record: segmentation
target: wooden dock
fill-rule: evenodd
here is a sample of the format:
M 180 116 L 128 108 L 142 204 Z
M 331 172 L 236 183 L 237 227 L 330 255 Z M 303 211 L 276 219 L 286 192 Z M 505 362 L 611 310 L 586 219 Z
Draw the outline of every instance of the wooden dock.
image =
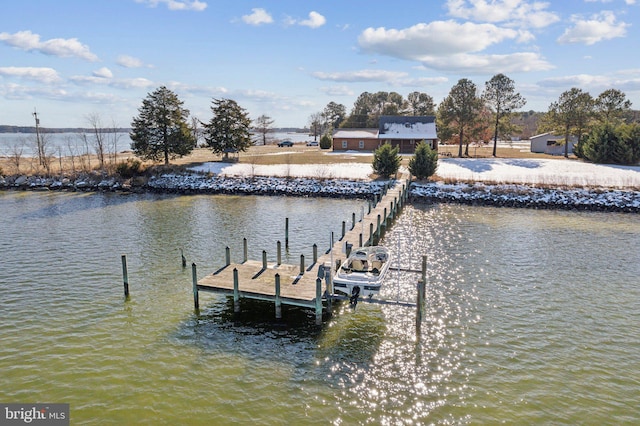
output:
M 409 177 L 405 176 L 395 181 L 394 186 L 385 189 L 381 197 L 369 204 L 369 209 L 357 223 L 354 212 L 349 231 L 346 224 L 343 220 L 342 234 L 327 252 L 317 256 L 317 249 L 314 245 L 314 255 L 307 266 L 303 255 L 299 265 L 268 263 L 264 251 L 261 262 L 247 259 L 246 238 L 243 263 L 231 263 L 228 246 L 226 250 L 226 264 L 218 270 L 198 280 L 196 266 L 192 264 L 192 276 L 195 308 L 199 310 L 199 291 L 210 292 L 232 295 L 234 299 L 234 311 L 239 312 L 239 303 L 242 298 L 248 298 L 275 302 L 275 318 L 281 318 L 281 308 L 282 304 L 304 307 L 314 309 L 316 314 L 316 323 L 321 325 L 322 319 L 323 301 L 330 304 L 333 293 L 330 279 L 324 279 L 332 274 L 327 273 L 330 267 L 332 272 L 346 258 L 345 247 L 357 247 L 371 245 L 375 245 L 405 204 L 408 195 Z M 278 252 L 278 259 L 282 258 Z

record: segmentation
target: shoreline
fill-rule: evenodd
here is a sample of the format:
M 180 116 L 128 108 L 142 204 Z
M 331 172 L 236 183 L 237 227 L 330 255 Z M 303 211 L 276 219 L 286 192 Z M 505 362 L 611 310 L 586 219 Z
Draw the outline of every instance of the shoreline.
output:
M 201 194 L 280 196 L 319 197 L 369 199 L 382 193 L 385 185 L 394 180 L 370 180 L 267 177 L 255 177 L 212 176 L 196 173 L 182 174 L 166 174 L 145 179 L 124 181 L 115 178 L 92 175 L 83 175 L 74 180 L 67 178 L 51 178 L 19 176 L 0 178 L 0 190 L 11 191 L 115 192 L 130 193 L 143 193 L 147 192 L 190 195 Z M 424 183 L 413 181 L 409 193 L 410 201 L 418 203 L 452 203 L 500 207 L 610 212 L 640 213 L 640 191 L 596 188 L 566 188 L 518 184 L 457 183 L 429 182 Z

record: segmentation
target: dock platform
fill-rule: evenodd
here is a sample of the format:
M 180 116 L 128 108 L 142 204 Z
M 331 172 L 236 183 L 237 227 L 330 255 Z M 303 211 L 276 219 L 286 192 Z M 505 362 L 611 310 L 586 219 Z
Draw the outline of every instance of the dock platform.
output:
M 231 264 L 228 247 L 226 265 L 198 280 L 197 276 L 196 265 L 192 265 L 194 301 L 195 308 L 199 310 L 199 291 L 210 292 L 232 295 L 234 299 L 234 310 L 238 313 L 240 299 L 248 298 L 275 302 L 276 318 L 281 318 L 281 305 L 284 304 L 315 309 L 317 325 L 322 323 L 323 302 L 330 303 L 333 295 L 330 279 L 326 279 L 346 257 L 345 247 L 357 247 L 369 245 L 375 245 L 401 209 L 407 199 L 410 177 L 403 176 L 390 188 L 386 187 L 378 202 L 369 205 L 369 211 L 356 223 L 354 213 L 351 228 L 348 232 L 344 221 L 342 234 L 326 252 L 317 257 L 317 251 L 314 245 L 314 259 L 307 266 L 302 255 L 300 265 L 267 263 L 264 251 L 262 261 L 258 261 L 246 259 L 246 245 L 244 262 Z

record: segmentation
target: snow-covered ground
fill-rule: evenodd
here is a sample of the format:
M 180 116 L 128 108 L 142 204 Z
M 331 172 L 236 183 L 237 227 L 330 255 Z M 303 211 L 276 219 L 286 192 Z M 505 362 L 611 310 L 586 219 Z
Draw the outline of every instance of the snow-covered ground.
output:
M 286 177 L 299 177 L 323 179 L 344 179 L 367 180 L 372 173 L 372 168 L 370 164 L 362 163 L 315 164 L 302 165 L 296 164 L 258 165 L 239 163 L 231 163 L 209 162 L 199 166 L 191 168 L 191 170 L 201 172 L 207 172 L 222 176 L 252 177 L 257 176 Z
M 482 182 L 496 184 L 521 184 L 555 186 L 572 186 L 629 189 L 640 189 L 640 166 L 620 166 L 585 163 L 577 160 L 553 159 L 485 158 L 448 158 L 439 160 L 437 174 L 442 180 L 449 181 Z M 275 165 L 255 165 L 239 163 L 231 164 L 227 163 L 211 162 L 192 169 L 196 171 L 209 172 L 222 176 L 252 177 L 257 176 L 294 177 L 348 179 L 367 180 L 372 173 L 371 164 L 363 163 L 312 164 L 308 165 L 287 164 Z

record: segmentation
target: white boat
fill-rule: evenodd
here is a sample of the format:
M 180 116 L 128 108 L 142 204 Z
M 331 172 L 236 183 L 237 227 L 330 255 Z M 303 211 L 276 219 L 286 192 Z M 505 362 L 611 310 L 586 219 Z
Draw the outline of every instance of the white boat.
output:
M 335 274 L 333 278 L 333 284 L 334 292 L 339 292 L 352 297 L 364 296 L 369 297 L 379 293 L 382 282 L 389 268 L 391 262 L 388 248 L 381 246 L 371 246 L 355 249 L 341 266 Z

